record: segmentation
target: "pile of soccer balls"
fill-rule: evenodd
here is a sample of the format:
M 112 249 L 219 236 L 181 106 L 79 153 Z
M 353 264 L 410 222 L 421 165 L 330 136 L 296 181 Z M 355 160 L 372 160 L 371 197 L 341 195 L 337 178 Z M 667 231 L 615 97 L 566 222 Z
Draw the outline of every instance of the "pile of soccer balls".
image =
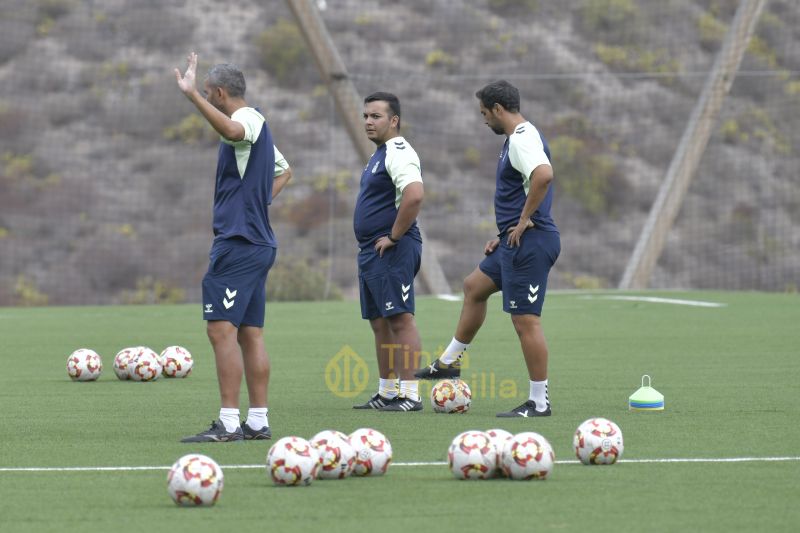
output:
M 159 354 L 144 346 L 123 348 L 116 354 L 113 364 L 113 370 L 118 379 L 146 382 L 156 380 L 162 375 L 169 378 L 182 378 L 187 376 L 192 372 L 193 360 L 190 352 L 181 346 L 170 346 L 166 348 Z M 67 358 L 67 372 L 72 381 L 96 381 L 102 373 L 103 365 L 100 356 L 93 350 L 84 348 L 75 351 Z
M 473 430 L 463 432 L 456 436 L 448 450 L 448 466 L 457 479 L 485 479 L 502 476 L 515 480 L 545 480 L 551 475 L 555 462 L 554 451 L 548 440 L 536 432 L 524 432 L 514 435 L 502 429 L 492 429 L 485 432 Z M 624 449 L 622 433 L 619 427 L 613 422 L 604 418 L 591 418 L 579 425 L 573 438 L 573 446 L 577 457 L 584 465 L 612 465 L 620 458 Z
M 379 476 L 385 474 L 392 460 L 392 446 L 381 432 L 370 428 L 361 428 L 348 435 L 335 430 L 320 431 L 309 440 L 294 436 L 283 437 L 273 444 L 267 453 L 266 462 L 267 475 L 276 486 L 307 486 L 317 479 L 341 479 L 351 476 Z M 208 456 L 197 454 L 188 454 L 177 460 L 170 469 L 167 479 L 167 490 L 174 502 L 182 506 L 212 506 L 219 499 L 223 486 L 223 472 L 219 465 Z

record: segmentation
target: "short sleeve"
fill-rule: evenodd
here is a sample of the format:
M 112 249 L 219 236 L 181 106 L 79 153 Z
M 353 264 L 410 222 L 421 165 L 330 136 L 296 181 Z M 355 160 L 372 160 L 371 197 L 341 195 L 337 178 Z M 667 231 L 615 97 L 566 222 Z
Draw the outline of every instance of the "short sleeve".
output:
M 244 136 L 242 140 L 235 142 L 228 142 L 228 144 L 236 144 L 245 142 L 249 144 L 254 144 L 261 132 L 265 119 L 258 111 L 250 107 L 242 107 L 237 110 L 231 115 L 231 119 L 241 124 L 244 129 Z
M 539 133 L 532 125 L 528 124 L 524 132 L 511 134 L 509 145 L 509 157 L 511 164 L 516 170 L 522 174 L 524 183 L 528 183 L 532 172 L 539 166 L 544 164 L 551 165 L 550 161 L 544 151 L 544 147 Z
M 386 169 L 392 180 L 398 192 L 401 193 L 409 183 L 419 182 L 422 183 L 421 168 L 420 162 L 418 156 L 412 147 L 403 138 L 395 138 L 387 141 Z

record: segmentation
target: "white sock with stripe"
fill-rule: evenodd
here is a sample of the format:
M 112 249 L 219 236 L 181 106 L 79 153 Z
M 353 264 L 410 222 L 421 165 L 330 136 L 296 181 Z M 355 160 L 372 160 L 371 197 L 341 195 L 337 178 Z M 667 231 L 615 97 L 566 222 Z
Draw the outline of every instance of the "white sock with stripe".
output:
M 548 380 L 546 379 L 543 381 L 530 381 L 530 387 L 529 400 L 536 402 L 536 410 L 540 412 L 544 412 L 549 404 L 548 387 Z
M 454 337 L 453 338 L 439 359 L 442 363 L 449 365 L 460 359 L 464 351 L 466 351 L 469 345 L 468 343 L 463 343 L 459 341 Z

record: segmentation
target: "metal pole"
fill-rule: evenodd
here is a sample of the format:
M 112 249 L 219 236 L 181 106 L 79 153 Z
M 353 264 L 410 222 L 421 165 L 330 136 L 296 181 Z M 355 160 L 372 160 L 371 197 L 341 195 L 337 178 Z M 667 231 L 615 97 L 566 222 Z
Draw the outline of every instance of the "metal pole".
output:
M 663 249 L 669 232 L 673 225 L 706 147 L 713 127 L 725 97 L 729 91 L 766 0 L 741 0 L 731 25 L 668 169 L 635 248 L 619 284 L 619 289 L 646 288 Z

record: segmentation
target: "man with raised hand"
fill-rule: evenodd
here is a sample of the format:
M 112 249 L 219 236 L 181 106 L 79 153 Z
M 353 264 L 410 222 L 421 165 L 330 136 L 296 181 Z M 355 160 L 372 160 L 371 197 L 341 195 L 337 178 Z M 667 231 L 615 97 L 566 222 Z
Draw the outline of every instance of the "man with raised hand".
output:
M 378 391 L 365 403 L 353 408 L 400 412 L 419 411 L 423 409 L 414 372 L 419 363 L 421 344 L 414 316 L 414 279 L 420 267 L 422 240 L 416 221 L 424 195 L 419 158 L 409 143 L 399 134 L 401 117 L 400 101 L 392 93 L 378 92 L 365 98 L 363 116 L 366 135 L 377 147 L 362 173 L 359 192 L 354 212 L 354 232 L 359 244 L 358 270 L 362 318 L 369 320 L 374 336 L 379 373 Z
M 214 351 L 221 402 L 219 416 L 206 431 L 184 438 L 181 442 L 221 442 L 270 439 L 271 433 L 267 416 L 267 396 L 270 366 L 263 339 L 267 275 L 275 260 L 277 243 L 269 221 L 268 207 L 273 197 L 284 187 L 291 176 L 291 169 L 274 146 L 270 130 L 263 115 L 255 108 L 248 106 L 244 98 L 246 86 L 242 72 L 233 64 L 219 64 L 211 67 L 204 81 L 204 97 L 196 88 L 197 53 L 188 56 L 188 67 L 183 75 L 175 68 L 176 79 L 180 89 L 221 137 L 219 149 L 213 208 L 213 240 L 208 270 L 202 282 L 203 316 L 207 323 L 207 333 Z M 250 406 L 246 420 L 242 424 L 239 412 L 239 395 L 243 374 L 246 380 Z
M 495 209 L 498 237 L 487 242 L 484 251 L 486 256 L 476 269 L 464 280 L 464 302 L 455 335 L 441 356 L 428 367 L 419 370 L 414 374 L 421 379 L 455 378 L 460 376 L 460 362 L 462 355 L 477 334 L 485 319 L 488 299 L 493 293 L 502 290 L 504 311 L 509 312 L 520 342 L 529 377 L 529 399 L 521 405 L 507 412 L 498 413 L 497 417 L 519 417 L 550 416 L 551 410 L 548 392 L 548 351 L 540 319 L 550 270 L 560 253 L 560 235 L 550 213 L 553 191 L 550 186 L 553 176 L 548 145 L 536 128 L 520 114 L 520 98 L 518 89 L 506 81 L 501 80 L 488 85 L 476 93 L 480 111 L 486 123 L 495 134 L 507 136 L 496 170 Z

